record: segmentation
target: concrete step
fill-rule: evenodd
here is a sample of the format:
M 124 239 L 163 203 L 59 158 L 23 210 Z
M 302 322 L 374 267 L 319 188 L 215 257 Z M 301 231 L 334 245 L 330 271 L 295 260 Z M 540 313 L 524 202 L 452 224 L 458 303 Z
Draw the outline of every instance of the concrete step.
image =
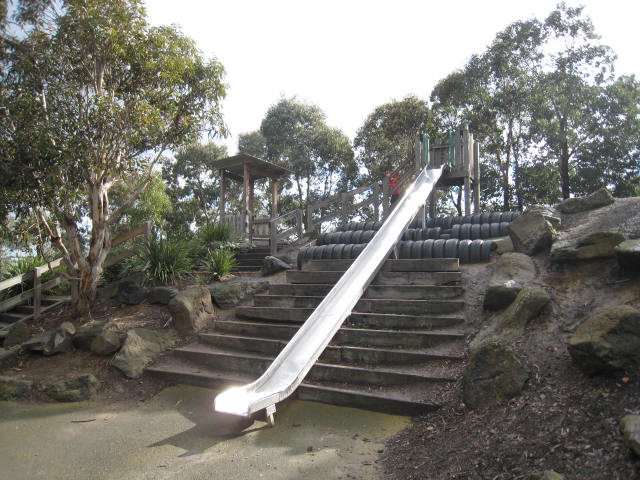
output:
M 267 251 L 263 252 L 257 252 L 243 253 L 239 253 L 235 255 L 236 259 L 241 260 L 258 260 L 262 261 L 265 257 L 270 255 L 271 254 Z
M 286 283 L 282 284 L 270 284 L 267 291 L 271 295 L 283 295 L 316 296 L 325 296 L 333 288 L 334 284 L 295 284 Z
M 30 315 L 26 314 L 18 313 L 14 310 L 13 311 L 0 313 L 0 322 L 11 324 L 21 320 L 25 319 Z
M 364 297 L 374 299 L 411 299 L 416 300 L 439 299 L 450 299 L 462 296 L 464 293 L 464 288 L 460 286 L 422 285 L 370 285 L 365 292 Z
M 387 365 L 383 367 L 370 365 L 365 367 L 349 365 L 324 363 L 316 362 L 307 375 L 309 381 L 361 384 L 384 385 L 398 385 L 420 383 L 452 382 L 457 380 L 457 375 L 446 372 L 438 372 L 438 374 L 424 373 L 421 369 L 398 366 Z M 197 343 L 174 349 L 173 354 L 192 362 L 221 370 L 236 371 L 250 375 L 260 376 L 270 365 L 275 355 L 240 352 L 233 352 L 208 346 L 201 343 Z
M 387 260 L 381 268 L 384 271 L 417 271 L 432 272 L 459 271 L 459 258 L 435 258 L 433 259 L 409 259 Z M 304 271 L 346 271 L 353 262 L 353 259 L 330 259 L 326 260 L 311 260 L 306 262 L 301 269 Z
M 418 330 L 422 329 L 433 330 L 445 328 L 449 328 L 456 325 L 460 325 L 464 322 L 464 318 L 459 315 L 409 315 L 377 313 L 367 313 L 353 312 L 346 321 L 346 325 L 362 328 L 387 329 L 414 329 Z
M 464 307 L 464 302 L 461 300 L 425 300 L 403 299 L 379 299 L 361 298 L 356 304 L 353 312 L 370 313 L 379 313 L 400 314 L 415 315 L 438 314 L 446 314 L 461 311 Z
M 253 300 L 254 306 L 259 307 L 272 307 L 295 308 L 309 308 L 313 309 L 317 307 L 325 297 L 321 296 L 307 296 L 285 295 L 254 295 Z
M 378 285 L 451 285 L 458 284 L 461 280 L 461 272 L 410 272 L 380 271 L 373 280 L 371 284 Z M 286 272 L 286 279 L 288 283 L 299 284 L 335 284 L 345 272 L 339 271 L 304 271 L 290 270 Z
M 320 357 L 319 361 L 327 363 L 339 363 L 375 365 L 380 364 L 404 364 L 428 366 L 432 368 L 437 368 L 445 361 L 461 361 L 463 357 L 457 353 L 432 353 L 427 349 L 376 348 L 372 347 L 360 347 L 330 344 Z M 203 344 L 226 350 L 261 353 L 267 355 L 277 355 L 288 342 L 288 340 L 253 337 L 214 333 L 200 335 L 200 340 Z
M 332 345 L 376 347 L 397 347 L 401 345 L 405 348 L 431 348 L 430 353 L 436 353 L 440 354 L 449 353 L 456 355 L 463 351 L 465 334 L 456 330 L 419 330 L 418 328 L 401 330 L 386 329 L 356 328 L 348 326 L 342 326 L 331 341 Z M 288 341 L 297 331 L 300 325 L 277 323 L 269 323 L 230 320 L 228 321 L 217 321 L 215 328 L 217 333 L 232 335 L 284 340 Z
M 293 394 L 294 398 L 372 410 L 402 415 L 416 415 L 437 409 L 443 404 L 449 390 L 453 390 L 449 384 L 413 385 L 399 389 L 392 387 L 310 383 L 305 380 Z M 187 384 L 205 387 L 220 391 L 228 387 L 242 385 L 255 380 L 255 376 L 231 372 L 222 372 L 215 369 L 170 356 L 166 356 L 146 369 L 146 373 L 169 382 Z
M 236 316 L 243 318 L 259 319 L 266 321 L 303 323 L 308 317 L 313 312 L 314 308 L 295 308 L 275 307 L 241 306 L 237 306 L 235 312 Z
M 241 265 L 237 265 L 231 270 L 234 272 L 257 272 L 261 270 L 261 266 Z

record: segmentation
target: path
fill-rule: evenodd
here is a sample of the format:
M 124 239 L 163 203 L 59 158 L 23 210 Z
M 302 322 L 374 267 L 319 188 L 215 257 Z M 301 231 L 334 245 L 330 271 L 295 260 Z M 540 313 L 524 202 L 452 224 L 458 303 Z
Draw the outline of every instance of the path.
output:
M 0 462 L 4 479 L 119 479 L 135 480 L 166 479 L 299 479 L 369 479 L 377 477 L 378 467 L 376 462 L 384 440 L 405 427 L 410 422 L 408 418 L 310 402 L 292 401 L 279 408 L 276 427 L 271 429 L 262 421 L 241 425 L 237 419 L 213 414 L 211 408 L 212 392 L 203 388 L 181 386 L 168 388 L 143 406 L 108 406 L 92 403 L 28 405 L 0 401 Z

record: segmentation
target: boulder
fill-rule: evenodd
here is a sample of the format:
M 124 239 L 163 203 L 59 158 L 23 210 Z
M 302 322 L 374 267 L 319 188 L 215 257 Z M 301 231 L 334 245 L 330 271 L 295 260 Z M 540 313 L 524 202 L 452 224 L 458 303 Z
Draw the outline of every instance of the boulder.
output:
M 555 231 L 551 223 L 545 219 L 542 213 L 533 211 L 519 216 L 508 225 L 507 229 L 514 246 L 514 250 L 528 255 L 532 255 L 543 251 L 551 246 L 555 235 Z
M 220 308 L 227 309 L 233 308 L 247 298 L 252 296 L 257 292 L 265 290 L 269 284 L 267 281 L 260 281 L 240 279 L 232 281 L 212 284 L 208 286 L 212 299 Z
M 190 335 L 199 331 L 208 326 L 209 320 L 213 320 L 213 307 L 211 299 L 211 294 L 208 288 L 204 286 L 192 285 L 181 291 L 168 303 L 168 310 L 172 315 L 174 329 L 181 335 Z
M 488 326 L 481 330 L 476 336 L 471 343 L 472 347 L 477 346 L 484 341 L 493 337 L 497 337 L 507 342 L 511 342 L 521 337 L 525 333 L 525 328 L 529 321 L 538 315 L 550 302 L 550 297 L 548 293 L 540 287 L 534 286 L 528 286 L 520 291 L 513 302 L 508 308 L 494 316 Z
M 33 387 L 33 382 L 29 380 L 20 378 L 13 376 L 0 376 L 0 400 L 6 400 L 20 396 L 29 391 Z
M 95 337 L 100 335 L 107 329 L 113 325 L 113 321 L 107 320 L 109 321 L 90 323 L 78 328 L 72 340 L 75 348 L 88 351 L 91 350 L 91 345 Z
M 12 324 L 9 328 L 6 336 L 4 342 L 4 348 L 9 348 L 13 346 L 18 345 L 26 341 L 31 337 L 31 332 L 25 321 L 19 321 Z
M 484 300 L 484 308 L 495 310 L 504 308 L 511 304 L 516 297 L 518 293 L 536 277 L 536 268 L 530 256 L 521 253 L 513 252 L 503 254 L 497 261 L 494 266 L 488 285 Z
M 507 237 L 503 237 L 495 239 L 493 241 L 495 248 L 496 254 L 502 255 L 509 252 L 513 252 L 514 250 L 513 242 L 509 236 L 505 236 Z
M 626 446 L 632 450 L 637 456 L 640 456 L 640 415 L 626 415 L 621 419 L 620 424 L 621 431 L 623 435 L 623 440 Z
M 555 230 L 559 229 L 561 225 L 561 216 L 559 212 L 553 207 L 542 205 L 533 205 L 527 209 L 525 213 L 539 213 L 552 225 Z
M 56 330 L 48 330 L 32 336 L 28 341 L 22 343 L 22 348 L 28 351 L 44 353 L 46 351 L 48 352 L 52 343 Z
M 129 305 L 136 305 L 141 303 L 147 298 L 148 290 L 144 287 L 132 281 L 123 281 L 118 286 L 115 296 L 115 298 L 118 302 Z
M 594 232 L 586 235 L 575 240 L 563 240 L 554 242 L 550 252 L 550 260 L 554 262 L 569 262 L 611 257 L 615 255 L 615 247 L 625 240 L 622 233 L 615 231 L 609 232 Z
M 589 373 L 596 373 L 606 371 L 626 370 L 637 371 L 640 367 L 640 311 L 626 305 L 610 308 L 601 313 L 590 317 L 580 324 L 569 340 L 568 350 L 574 363 L 580 368 Z
M 640 239 L 636 239 L 626 240 L 617 245 L 614 250 L 620 267 L 625 270 L 631 272 L 640 272 Z
M 577 197 L 566 199 L 559 203 L 557 207 L 563 214 L 572 214 L 606 206 L 615 202 L 615 200 L 611 193 L 606 188 L 602 188 L 584 197 Z
M 168 287 L 154 287 L 149 290 L 148 299 L 149 303 L 153 304 L 168 305 L 172 298 L 178 294 L 178 290 L 174 288 Z
M 117 332 L 105 330 L 93 338 L 90 347 L 91 352 L 100 355 L 110 355 L 118 351 L 122 345 L 122 340 L 120 336 Z
M 51 385 L 47 391 L 48 395 L 55 400 L 61 402 L 77 402 L 91 399 L 97 392 L 100 387 L 100 382 L 93 374 L 82 374 L 69 379 L 57 382 Z
M 467 365 L 465 369 L 463 381 L 463 396 L 465 404 L 472 409 L 483 408 L 496 404 L 520 394 L 528 377 L 526 370 L 509 346 L 501 340 L 493 339 L 482 343 L 474 348 L 471 348 Z
M 8 350 L 0 347 L 0 370 L 13 367 L 17 361 L 18 350 Z
M 137 378 L 141 376 L 146 365 L 158 354 L 171 347 L 178 339 L 176 332 L 172 330 L 154 330 L 142 328 L 137 328 L 129 330 L 123 346 L 111 361 L 112 365 L 120 370 L 128 377 L 133 378 Z
M 42 352 L 46 355 L 52 355 L 58 353 L 65 353 L 73 350 L 73 337 L 76 332 L 76 328 L 72 323 L 67 321 L 62 323 L 54 332 L 50 342 Z
M 261 275 L 266 276 L 272 275 L 281 271 L 292 269 L 292 265 L 284 261 L 277 257 L 273 256 L 268 256 L 264 258 L 261 269 Z

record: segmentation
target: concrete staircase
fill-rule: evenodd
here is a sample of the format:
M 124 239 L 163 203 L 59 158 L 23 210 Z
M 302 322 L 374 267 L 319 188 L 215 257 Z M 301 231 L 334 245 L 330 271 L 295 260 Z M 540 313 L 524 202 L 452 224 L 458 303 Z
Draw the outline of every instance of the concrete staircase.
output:
M 261 269 L 263 261 L 266 256 L 270 255 L 270 251 L 268 247 L 256 247 L 252 249 L 236 254 L 237 265 L 231 270 L 236 273 L 241 272 L 259 272 Z
M 455 394 L 457 381 L 460 377 L 465 346 L 463 289 L 458 259 L 430 259 L 388 260 L 370 285 L 352 313 L 296 392 L 297 398 L 409 415 L 438 408 Z M 348 267 L 353 260 L 313 260 L 305 263 L 301 270 L 287 271 L 287 284 L 272 284 L 266 294 L 254 296 L 254 305 L 237 307 L 235 319 L 217 321 L 213 332 L 201 334 L 195 343 L 176 349 L 147 369 L 148 373 L 172 382 L 198 385 L 218 389 L 250 382 L 259 377 Z

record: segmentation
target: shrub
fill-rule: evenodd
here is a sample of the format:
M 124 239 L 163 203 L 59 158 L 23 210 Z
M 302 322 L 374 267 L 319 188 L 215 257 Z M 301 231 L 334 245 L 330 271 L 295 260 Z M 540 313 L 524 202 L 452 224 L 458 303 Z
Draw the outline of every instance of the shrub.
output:
M 218 249 L 214 250 L 209 250 L 201 266 L 215 279 L 217 279 L 231 272 L 237 263 L 236 259 L 232 251 L 224 249 Z
M 18 259 L 17 262 L 3 262 L 0 271 L 0 281 L 4 280 L 33 271 L 37 267 L 46 264 L 47 260 L 39 256 L 29 256 Z M 0 291 L 0 299 L 10 298 L 22 292 L 33 288 L 33 278 L 31 277 L 12 287 L 6 290 Z M 51 279 L 56 275 L 54 272 L 62 268 L 57 266 L 53 271 L 47 271 L 41 276 L 41 281 L 45 282 Z
M 166 285 L 175 284 L 178 279 L 185 273 L 191 270 L 192 263 L 189 257 L 189 249 L 185 246 L 183 242 L 176 242 L 163 239 L 154 239 L 152 238 L 133 262 L 128 265 L 129 270 L 133 270 L 138 262 L 143 265 L 141 269 L 144 273 L 146 278 L 146 282 L 155 285 Z
M 212 222 L 202 226 L 198 231 L 198 235 L 202 244 L 205 245 L 209 245 L 220 242 L 231 242 L 235 240 L 235 234 L 230 224 L 223 222 Z

